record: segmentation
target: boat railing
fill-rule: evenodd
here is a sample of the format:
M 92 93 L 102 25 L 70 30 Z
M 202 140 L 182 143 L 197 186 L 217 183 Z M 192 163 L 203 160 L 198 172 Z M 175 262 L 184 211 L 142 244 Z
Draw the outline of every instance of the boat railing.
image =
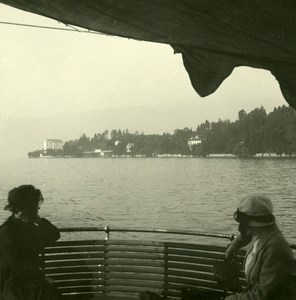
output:
M 195 231 L 175 230 L 127 228 L 104 226 L 106 227 L 64 228 L 60 229 L 63 238 L 45 249 L 44 260 L 44 268 L 46 275 L 54 280 L 64 299 L 139 299 L 139 292 L 151 291 L 159 295 L 164 299 L 180 299 L 183 287 L 202 290 L 220 292 L 223 296 L 231 291 L 225 291 L 217 281 L 213 270 L 213 266 L 224 259 L 226 246 L 235 235 L 214 234 Z M 171 235 L 175 238 L 148 239 L 143 236 L 147 234 L 153 237 L 159 234 Z M 204 241 L 198 239 L 194 242 L 178 239 L 179 236 L 191 236 L 204 238 Z M 82 232 L 95 234 L 95 238 L 90 238 L 76 239 L 82 236 Z M 141 238 L 126 238 L 125 234 L 139 233 Z M 243 259 L 244 251 L 240 251 L 238 259 L 241 264 Z M 244 275 L 241 271 L 241 284 L 245 284 Z M 63 237 L 71 233 L 75 234 L 74 238 Z M 97 238 L 97 232 L 104 234 L 101 238 Z M 222 245 L 219 240 L 223 240 Z
M 229 234 L 209 233 L 205 232 L 188 230 L 168 229 L 158 229 L 140 228 L 118 227 L 105 226 L 103 227 L 74 227 L 60 228 L 60 232 L 68 233 L 73 232 L 101 232 L 105 233 L 105 239 L 108 240 L 110 239 L 110 235 L 113 231 L 113 233 L 143 233 L 164 234 L 190 236 L 214 238 L 222 239 L 231 241 L 235 238 L 235 234 Z

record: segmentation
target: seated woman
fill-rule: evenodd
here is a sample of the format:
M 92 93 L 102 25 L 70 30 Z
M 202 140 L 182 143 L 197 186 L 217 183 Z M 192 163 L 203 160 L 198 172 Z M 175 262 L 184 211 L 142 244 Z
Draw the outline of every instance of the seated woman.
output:
M 60 238 L 60 234 L 57 228 L 46 219 L 38 216 L 39 206 L 44 200 L 40 190 L 31 185 L 22 185 L 11 190 L 8 195 L 8 203 L 5 209 L 11 211 L 11 216 L 4 222 L 0 228 L 0 299 L 9 300 L 41 300 L 49 299 L 53 300 L 58 299 L 58 292 L 54 286 L 41 270 L 41 265 L 40 254 L 44 251 L 44 247 L 52 243 Z
M 250 246 L 244 261 L 244 268 L 246 276 L 247 287 L 244 292 L 231 295 L 225 298 L 227 300 L 296 300 L 296 268 L 295 259 L 292 251 L 288 243 L 275 223 L 275 218 L 273 214 L 273 207 L 270 199 L 262 195 L 252 195 L 243 199 L 234 215 L 235 220 L 239 223 L 239 229 L 240 233 L 227 250 L 226 257 L 233 255 L 239 248 L 249 244 Z

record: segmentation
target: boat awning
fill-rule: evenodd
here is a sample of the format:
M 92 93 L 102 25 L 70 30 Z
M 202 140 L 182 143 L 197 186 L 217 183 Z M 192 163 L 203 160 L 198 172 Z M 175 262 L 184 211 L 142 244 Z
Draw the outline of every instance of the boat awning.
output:
M 64 23 L 111 35 L 171 45 L 175 51 L 182 54 L 184 65 L 189 75 L 193 87 L 200 96 L 204 97 L 214 92 L 237 66 L 247 66 L 269 70 L 276 78 L 280 86 L 282 93 L 286 100 L 292 107 L 296 108 L 296 2 L 292 0 L 151 0 L 7 0 L 0 0 L 0 2 L 20 9 L 48 17 Z

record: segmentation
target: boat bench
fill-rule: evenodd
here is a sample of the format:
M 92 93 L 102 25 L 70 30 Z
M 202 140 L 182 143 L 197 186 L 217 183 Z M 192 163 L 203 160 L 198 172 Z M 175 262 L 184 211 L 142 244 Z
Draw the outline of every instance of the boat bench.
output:
M 213 271 L 213 264 L 224 259 L 225 247 L 206 244 L 192 244 L 188 243 L 139 240 L 81 240 L 59 241 L 45 250 L 45 269 L 46 275 L 54 280 L 64 299 L 139 299 L 139 292 L 151 291 L 161 295 L 163 299 L 180 299 L 182 288 L 187 287 L 223 292 L 223 290 L 216 280 Z M 244 282 L 243 273 L 241 281 Z

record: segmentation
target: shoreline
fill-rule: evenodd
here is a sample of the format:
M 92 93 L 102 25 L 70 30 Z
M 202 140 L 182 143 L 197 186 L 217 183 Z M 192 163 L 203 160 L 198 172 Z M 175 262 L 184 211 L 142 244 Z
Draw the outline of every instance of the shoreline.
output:
M 141 155 L 119 155 L 105 156 L 107 157 L 101 156 L 86 156 L 82 157 L 68 156 L 53 156 L 33 157 L 29 157 L 27 158 L 34 159 L 66 159 L 77 158 L 90 159 L 88 158 L 95 159 L 93 158 L 98 159 L 131 158 L 137 159 L 142 158 L 149 158 L 162 159 L 179 158 L 183 158 L 190 159 L 188 158 L 197 159 L 206 159 L 215 158 L 215 159 L 219 158 L 246 159 L 296 159 L 296 155 L 282 155 L 282 156 L 274 154 L 266 154 L 262 156 L 262 154 L 258 154 L 253 156 L 241 157 L 231 154 L 210 154 L 206 156 L 193 156 L 177 154 L 164 154 L 162 155 L 151 156 Z

